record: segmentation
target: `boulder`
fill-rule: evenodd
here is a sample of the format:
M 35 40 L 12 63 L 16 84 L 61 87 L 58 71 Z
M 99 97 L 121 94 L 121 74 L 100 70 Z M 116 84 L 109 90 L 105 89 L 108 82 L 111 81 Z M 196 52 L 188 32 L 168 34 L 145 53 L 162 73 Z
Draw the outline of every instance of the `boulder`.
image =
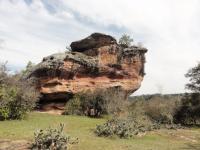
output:
M 92 34 L 88 37 L 79 41 L 73 42 L 72 42 L 70 46 L 72 50 L 72 51 L 83 52 L 83 51 L 95 48 L 97 48 L 108 45 L 115 44 L 118 42 L 111 36 L 99 33 L 94 33 Z
M 74 42 L 71 43 L 72 51 L 54 54 L 43 58 L 42 62 L 36 65 L 31 71 L 27 77 L 37 80 L 36 85 L 40 92 L 42 96 L 41 101 L 43 105 L 54 106 L 59 106 L 59 109 L 63 109 L 61 103 L 64 106 L 67 101 L 76 93 L 83 92 L 88 90 L 93 91 L 101 89 L 107 89 L 114 88 L 118 87 L 126 93 L 127 97 L 139 88 L 145 74 L 144 69 L 146 48 L 134 46 L 126 48 L 120 46 L 113 37 L 103 34 L 95 33 L 80 41 Z

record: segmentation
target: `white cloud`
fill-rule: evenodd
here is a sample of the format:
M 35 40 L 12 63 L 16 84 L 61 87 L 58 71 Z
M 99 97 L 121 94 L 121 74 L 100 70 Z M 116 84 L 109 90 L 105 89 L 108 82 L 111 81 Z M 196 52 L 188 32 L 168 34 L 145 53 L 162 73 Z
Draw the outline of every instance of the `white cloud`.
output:
M 122 26 L 128 29 L 137 38 L 143 42 L 148 49 L 146 69 L 147 74 L 144 79 L 142 86 L 137 92 L 139 94 L 146 93 L 159 92 L 157 85 L 162 85 L 164 93 L 169 93 L 184 92 L 184 85 L 187 81 L 184 76 L 184 75 L 190 67 L 194 66 L 199 59 L 200 53 L 198 47 L 200 40 L 200 32 L 199 28 L 200 24 L 200 1 L 196 0 L 170 0 L 166 1 L 162 0 L 139 0 L 141 1 L 133 0 L 120 0 L 110 1 L 104 0 L 98 1 L 84 0 L 86 1 L 76 0 L 71 0 L 65 3 L 69 7 L 75 11 L 77 10 L 84 17 L 86 17 L 99 24 L 107 25 L 114 24 L 120 27 Z
M 1 18 L 0 27 L 0 38 L 5 39 L 6 42 L 2 48 L 0 52 L 0 61 L 8 60 L 10 65 L 15 64 L 19 64 L 20 67 L 23 66 L 30 60 L 34 62 L 38 62 L 45 56 L 60 51 L 64 51 L 66 46 L 70 42 L 72 38 L 78 36 L 76 29 L 82 30 L 88 30 L 77 23 L 73 19 L 73 15 L 67 12 L 61 12 L 54 14 L 50 14 L 44 6 L 44 5 L 40 0 L 34 1 L 28 6 L 24 1 L 20 0 L 12 1 L 8 1 L 0 0 L 0 20 Z M 75 29 L 69 29 L 73 27 L 75 27 Z
M 126 31 L 134 37 L 136 42 L 141 42 L 150 50 L 147 54 L 146 73 L 142 86 L 137 92 L 138 94 L 159 92 L 158 85 L 163 87 L 163 93 L 169 93 L 184 92 L 184 85 L 187 81 L 184 76 L 188 69 L 196 64 L 199 59 L 200 53 L 199 49 L 200 37 L 200 0 L 150 0 L 103 0 L 99 1 L 89 0 L 60 0 L 56 1 L 50 0 L 46 1 L 40 0 L 34 0 L 29 5 L 22 0 L 8 1 L 0 0 L 0 38 L 6 41 L 0 50 L 0 60 L 7 60 L 12 64 L 24 65 L 29 59 L 37 63 L 44 56 L 48 55 L 54 52 L 63 50 L 67 44 L 74 40 L 82 38 L 95 31 L 108 33 L 118 37 L 122 32 Z M 53 6 L 48 8 L 47 6 Z

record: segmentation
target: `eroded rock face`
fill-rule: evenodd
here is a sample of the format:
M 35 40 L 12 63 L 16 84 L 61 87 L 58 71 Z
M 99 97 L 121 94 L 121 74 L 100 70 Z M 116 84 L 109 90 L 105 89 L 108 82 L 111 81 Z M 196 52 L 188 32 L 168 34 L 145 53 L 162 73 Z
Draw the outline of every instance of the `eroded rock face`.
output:
M 117 44 L 116 40 L 110 36 L 98 33 L 95 33 L 85 39 L 76 42 L 72 42 L 71 46 L 72 50 L 64 53 L 60 53 L 54 54 L 44 58 L 42 62 L 35 67 L 30 74 L 30 77 L 38 79 L 37 86 L 43 96 L 41 100 L 51 107 L 63 108 L 62 107 L 70 97 L 77 93 L 89 90 L 94 91 L 98 89 L 105 89 L 109 88 L 120 87 L 126 94 L 128 96 L 139 88 L 143 79 L 144 73 L 145 54 L 148 50 L 146 48 L 136 47 L 136 46 L 125 48 Z

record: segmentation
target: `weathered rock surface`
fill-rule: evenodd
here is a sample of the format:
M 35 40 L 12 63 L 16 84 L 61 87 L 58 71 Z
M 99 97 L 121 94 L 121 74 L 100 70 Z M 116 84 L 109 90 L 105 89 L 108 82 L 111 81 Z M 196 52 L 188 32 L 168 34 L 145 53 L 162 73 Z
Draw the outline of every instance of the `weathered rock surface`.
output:
M 66 103 L 67 100 L 74 94 L 80 92 L 89 90 L 93 91 L 97 89 L 106 89 L 110 88 L 119 87 L 128 95 L 132 93 L 137 90 L 140 86 L 143 79 L 144 73 L 145 54 L 148 49 L 135 46 L 125 48 L 117 44 L 116 40 L 110 36 L 98 33 L 95 33 L 85 39 L 76 42 L 72 42 L 71 46 L 72 50 L 64 53 L 60 53 L 54 54 L 44 58 L 42 62 L 35 67 L 30 74 L 30 77 L 37 78 L 37 86 L 40 91 L 42 95 L 42 101 L 46 103 L 50 107 L 62 108 L 62 104 Z
M 104 46 L 113 44 L 117 44 L 116 38 L 115 40 L 112 36 L 111 38 L 111 36 L 99 33 L 95 33 L 86 38 L 82 40 L 74 42 L 72 42 L 70 46 L 72 50 L 72 51 L 76 51 L 81 52 L 89 49 L 98 48 Z

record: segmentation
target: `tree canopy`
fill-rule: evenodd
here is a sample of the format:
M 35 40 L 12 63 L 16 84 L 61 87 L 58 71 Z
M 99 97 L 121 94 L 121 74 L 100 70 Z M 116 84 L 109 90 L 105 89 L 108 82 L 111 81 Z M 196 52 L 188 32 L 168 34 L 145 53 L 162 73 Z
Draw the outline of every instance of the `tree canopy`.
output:
M 133 41 L 133 40 L 129 35 L 125 34 L 123 34 L 121 38 L 119 40 L 119 44 L 127 47 L 130 47 Z
M 190 83 L 186 84 L 186 88 L 192 91 L 192 92 L 199 93 L 200 93 L 200 63 L 198 63 L 195 67 L 191 68 L 186 74 L 185 76 L 188 78 L 189 78 L 189 82 Z

